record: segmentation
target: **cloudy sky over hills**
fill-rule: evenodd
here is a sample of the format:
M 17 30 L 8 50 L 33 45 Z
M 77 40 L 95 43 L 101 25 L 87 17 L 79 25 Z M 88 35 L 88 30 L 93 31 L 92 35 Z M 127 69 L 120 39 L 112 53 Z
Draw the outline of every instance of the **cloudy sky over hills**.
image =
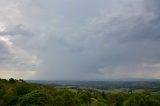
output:
M 47 79 L 52 80 L 56 79 L 61 80 L 101 80 L 125 78 L 160 78 L 160 6 L 160 0 L 0 0 L 0 77 L 4 78 L 15 77 L 13 78 L 34 79 Z

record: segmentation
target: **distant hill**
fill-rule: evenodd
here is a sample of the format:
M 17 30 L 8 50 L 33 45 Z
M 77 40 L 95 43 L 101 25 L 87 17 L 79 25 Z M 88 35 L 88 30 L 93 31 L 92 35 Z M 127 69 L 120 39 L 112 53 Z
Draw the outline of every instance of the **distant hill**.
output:
M 122 79 L 124 80 L 118 80 L 102 81 L 80 81 L 64 80 L 55 80 L 51 81 L 47 80 L 27 80 L 27 82 L 35 83 L 40 84 L 53 86 L 70 87 L 81 87 L 96 88 L 100 89 L 121 88 L 139 89 L 141 88 L 142 89 L 146 88 L 149 89 L 153 89 L 160 88 L 160 80 L 154 79 L 140 79 L 142 80 L 134 79 L 126 80 Z

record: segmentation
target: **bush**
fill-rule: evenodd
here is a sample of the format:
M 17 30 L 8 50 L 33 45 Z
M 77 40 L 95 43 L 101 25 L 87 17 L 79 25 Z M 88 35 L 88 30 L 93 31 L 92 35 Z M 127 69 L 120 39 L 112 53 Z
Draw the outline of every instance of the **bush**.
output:
M 46 106 L 48 102 L 47 101 L 47 97 L 45 93 L 39 90 L 37 90 L 30 92 L 30 93 L 25 95 L 19 99 L 19 106 L 29 106 L 33 105 L 38 106 Z
M 14 94 L 17 95 L 23 95 L 29 93 L 31 90 L 30 86 L 26 83 L 19 83 L 15 85 L 13 89 Z

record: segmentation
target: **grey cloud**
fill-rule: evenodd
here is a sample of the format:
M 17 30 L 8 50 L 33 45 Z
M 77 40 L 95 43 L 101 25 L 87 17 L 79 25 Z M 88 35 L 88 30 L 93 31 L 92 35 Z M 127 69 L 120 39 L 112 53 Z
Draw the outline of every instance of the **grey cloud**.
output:
M 27 51 L 30 46 L 31 45 L 29 45 L 32 40 L 33 36 L 34 37 L 33 33 L 32 33 L 28 30 L 27 30 L 25 26 L 21 25 L 12 25 L 4 28 L 6 29 L 0 33 L 1 34 L 0 39 L 0 68 L 1 66 L 0 71 L 6 71 L 4 70 L 11 71 L 23 71 L 32 69 L 34 70 L 37 64 L 37 63 L 31 61 L 35 61 L 33 52 L 30 52 L 34 49 L 30 49 L 30 51 Z
M 160 60 L 159 59 L 160 55 L 159 54 L 160 50 L 158 40 L 159 42 L 159 14 L 153 9 L 148 10 L 148 8 L 143 0 L 143 2 L 136 1 L 132 1 L 133 5 L 128 1 L 123 1 L 122 3 L 117 6 L 123 7 L 119 10 L 114 7 L 114 3 L 111 3 L 112 7 L 104 9 L 102 14 L 98 14 L 98 16 L 93 18 L 91 22 L 83 28 L 81 30 L 78 34 L 74 35 L 74 32 L 70 33 L 62 33 L 62 36 L 57 37 L 51 36 L 47 38 L 48 45 L 44 54 L 42 53 L 43 62 L 44 67 L 42 69 L 49 73 L 48 79 L 79 79 L 83 76 L 84 79 L 101 79 L 102 76 L 102 79 L 113 78 L 125 77 L 132 77 L 132 75 L 136 75 L 139 73 L 144 73 L 136 77 L 147 77 L 148 73 L 155 69 L 152 67 L 149 72 L 142 64 L 159 64 Z M 42 76 L 40 71 L 39 77 L 46 78 Z M 103 70 L 103 72 L 99 74 L 99 70 Z M 143 5 L 139 5 L 136 3 L 143 3 Z M 152 8 L 153 5 L 146 4 Z M 73 73 L 74 77 L 70 77 Z M 131 5 L 131 6 L 126 6 L 124 5 Z M 48 53 L 49 57 L 46 55 Z
M 10 56 L 11 58 L 9 50 L 7 48 L 3 42 L 0 42 L 0 54 L 1 52 L 0 59 L 0 64 L 3 65 L 1 64 L 5 65 L 3 64 L 8 64 L 9 60 Z
M 19 25 L 9 26 L 6 27 L 6 30 L 5 30 L 1 32 L 0 31 L 0 35 L 3 35 L 1 36 L 6 35 L 13 36 L 18 35 L 22 35 L 27 37 L 28 36 L 33 36 L 33 32 L 32 34 L 31 31 L 28 30 L 24 25 L 20 24 Z
M 86 79 L 91 80 L 99 79 L 100 80 L 128 77 L 158 78 L 159 69 L 158 64 L 160 64 L 159 30 L 160 26 L 159 19 L 160 16 L 159 11 L 159 0 L 120 0 L 116 0 L 108 1 L 104 0 L 100 1 L 93 0 L 83 1 L 66 0 L 58 1 L 46 0 L 48 1 L 39 0 L 29 1 L 31 0 L 26 0 L 20 2 L 17 8 L 20 12 L 23 18 L 20 22 L 16 20 L 17 24 L 7 25 L 12 27 L 7 28 L 6 32 L 1 32 L 0 35 L 15 35 L 11 36 L 14 46 L 21 49 L 29 54 L 36 55 L 37 58 L 41 60 L 39 67 L 33 79 L 69 79 L 82 80 Z

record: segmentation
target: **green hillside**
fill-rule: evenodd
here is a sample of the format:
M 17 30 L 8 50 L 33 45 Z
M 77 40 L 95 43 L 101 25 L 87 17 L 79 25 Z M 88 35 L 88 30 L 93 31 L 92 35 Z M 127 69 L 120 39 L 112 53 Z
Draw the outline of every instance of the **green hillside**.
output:
M 94 90 L 84 89 L 67 89 L 55 88 L 50 86 L 28 83 L 22 80 L 16 80 L 12 78 L 8 80 L 4 79 L 0 79 L 0 106 L 160 106 L 160 93 L 158 93 L 158 91 L 153 93 L 149 91 L 145 90 L 143 92 L 133 93 L 128 92 L 108 93 L 102 92 Z

